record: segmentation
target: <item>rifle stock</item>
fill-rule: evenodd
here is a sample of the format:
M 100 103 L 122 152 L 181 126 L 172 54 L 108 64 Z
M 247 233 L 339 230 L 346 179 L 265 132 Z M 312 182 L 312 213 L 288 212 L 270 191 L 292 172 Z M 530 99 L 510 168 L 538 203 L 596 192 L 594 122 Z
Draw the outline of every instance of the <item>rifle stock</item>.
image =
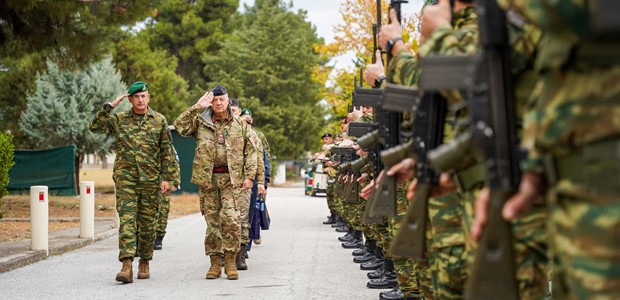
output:
M 400 224 L 400 228 L 395 237 L 390 248 L 390 253 L 395 256 L 404 257 L 418 260 L 423 259 L 426 248 L 425 241 L 426 227 L 427 205 L 431 192 L 435 185 L 428 183 L 418 184 L 413 201 L 409 206 L 405 217 Z
M 496 299 L 498 295 L 502 295 L 502 299 L 519 300 L 518 289 L 514 271 L 513 251 L 513 247 L 511 238 L 512 234 L 511 225 L 503 219 L 501 211 L 506 200 L 517 191 L 513 189 L 491 189 L 488 215 L 488 221 L 486 225 L 476 253 L 473 268 L 468 287 L 466 290 L 466 299 Z

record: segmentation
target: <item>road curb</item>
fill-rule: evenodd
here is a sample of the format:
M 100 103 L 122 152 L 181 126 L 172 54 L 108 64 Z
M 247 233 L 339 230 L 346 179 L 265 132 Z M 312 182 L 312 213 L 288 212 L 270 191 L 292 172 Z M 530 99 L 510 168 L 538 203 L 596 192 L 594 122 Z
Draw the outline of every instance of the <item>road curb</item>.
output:
M 52 255 L 58 255 L 66 252 L 84 247 L 98 241 L 106 239 L 117 234 L 118 230 L 117 228 L 112 228 L 110 229 L 96 234 L 93 239 L 85 238 L 75 238 L 55 240 L 50 240 L 49 254 L 47 256 L 45 250 L 32 251 L 28 251 L 24 253 L 20 253 L 4 257 L 0 257 L 0 273 L 4 273 L 21 267 L 41 261 Z

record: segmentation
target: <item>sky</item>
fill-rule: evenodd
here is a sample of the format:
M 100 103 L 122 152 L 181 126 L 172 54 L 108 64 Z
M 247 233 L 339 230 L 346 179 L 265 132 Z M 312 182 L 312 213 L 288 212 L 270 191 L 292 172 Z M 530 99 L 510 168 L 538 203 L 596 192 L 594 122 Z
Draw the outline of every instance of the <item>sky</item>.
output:
M 292 0 L 293 4 L 294 10 L 303 9 L 307 11 L 308 21 L 315 25 L 318 35 L 324 38 L 325 43 L 331 43 L 334 39 L 333 27 L 342 22 L 339 10 L 341 5 L 345 0 Z M 352 54 L 345 55 L 335 58 L 335 65 L 339 68 L 353 67 L 352 59 L 354 58 Z M 402 11 L 410 14 L 415 11 L 418 12 L 424 0 L 409 0 L 409 4 L 402 4 Z M 243 4 L 253 5 L 255 0 L 240 0 L 240 9 L 243 9 Z

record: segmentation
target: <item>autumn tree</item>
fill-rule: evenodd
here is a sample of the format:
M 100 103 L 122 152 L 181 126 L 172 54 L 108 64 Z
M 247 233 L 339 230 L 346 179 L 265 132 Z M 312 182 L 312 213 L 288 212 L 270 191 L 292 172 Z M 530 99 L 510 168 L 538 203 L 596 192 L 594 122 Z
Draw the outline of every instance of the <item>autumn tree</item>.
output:
M 322 73 L 330 73 L 330 79 L 328 85 L 324 91 L 324 97 L 328 104 L 330 116 L 328 126 L 330 130 L 338 128 L 341 121 L 346 115 L 348 107 L 351 103 L 355 77 L 358 83 L 364 79 L 359 76 L 359 68 L 372 62 L 373 55 L 373 24 L 377 24 L 377 10 L 376 1 L 356 0 L 347 0 L 340 6 L 340 13 L 344 22 L 334 27 L 335 35 L 334 42 L 317 48 L 318 52 L 327 57 L 331 57 L 352 52 L 356 58 L 356 64 L 355 68 L 340 70 L 336 70 L 332 67 L 325 67 Z M 402 11 L 403 39 L 412 49 L 417 49 L 417 36 L 415 28 L 419 15 L 414 12 Z M 387 24 L 389 5 L 388 1 L 381 1 L 382 24 Z

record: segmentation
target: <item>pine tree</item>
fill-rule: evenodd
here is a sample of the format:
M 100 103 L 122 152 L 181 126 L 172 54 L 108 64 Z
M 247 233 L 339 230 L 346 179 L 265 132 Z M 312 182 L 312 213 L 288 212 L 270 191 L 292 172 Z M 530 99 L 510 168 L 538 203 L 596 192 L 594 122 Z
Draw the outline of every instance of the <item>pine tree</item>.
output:
M 57 65 L 51 62 L 47 63 L 47 73 L 39 74 L 36 81 L 36 91 L 28 97 L 27 111 L 20 118 L 19 125 L 22 132 L 32 141 L 36 148 L 43 149 L 71 145 L 75 145 L 77 149 L 76 157 L 78 164 L 85 154 L 91 154 L 95 153 L 101 156 L 109 152 L 113 141 L 111 137 L 91 133 L 88 129 L 90 123 L 103 104 L 127 92 L 126 87 L 121 80 L 121 76 L 114 68 L 109 57 L 99 62 L 93 64 L 86 69 L 74 72 L 61 70 Z M 126 101 L 124 107 L 120 106 L 114 109 L 128 109 Z
M 291 4 L 285 4 L 279 0 L 257 0 L 254 6 L 246 8 L 246 12 L 232 21 L 237 25 L 230 38 L 223 42 L 221 51 L 216 55 L 202 55 L 206 65 L 204 72 L 217 79 L 210 86 L 220 83 L 227 86 L 230 96 L 239 98 L 242 106 L 252 109 L 256 127 L 264 133 L 271 144 L 273 153 L 280 159 L 295 159 L 308 149 L 314 147 L 317 141 L 316 134 L 323 125 L 324 109 L 318 104 L 321 99 L 319 92 L 324 83 L 314 77 L 316 68 L 325 63 L 314 50 L 317 45 L 323 44 L 323 40 L 317 37 L 315 28 L 306 19 L 306 11 L 291 12 Z

